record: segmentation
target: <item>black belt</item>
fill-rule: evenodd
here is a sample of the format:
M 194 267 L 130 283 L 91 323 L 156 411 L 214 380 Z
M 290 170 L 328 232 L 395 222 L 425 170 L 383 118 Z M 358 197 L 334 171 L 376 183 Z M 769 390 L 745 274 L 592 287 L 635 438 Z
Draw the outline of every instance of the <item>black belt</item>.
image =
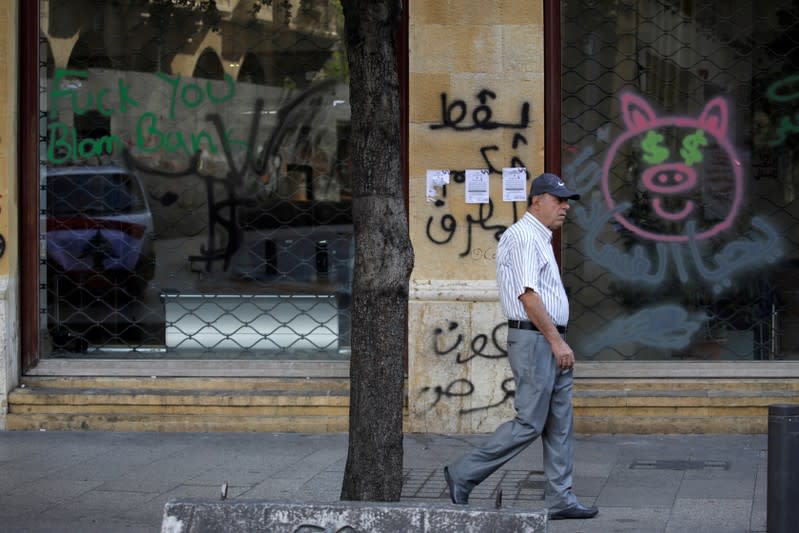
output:
M 525 330 L 540 331 L 533 323 L 529 321 L 517 320 L 508 320 L 508 328 L 521 329 Z M 567 332 L 567 327 L 558 325 L 557 324 L 556 328 L 559 333 L 564 334 Z

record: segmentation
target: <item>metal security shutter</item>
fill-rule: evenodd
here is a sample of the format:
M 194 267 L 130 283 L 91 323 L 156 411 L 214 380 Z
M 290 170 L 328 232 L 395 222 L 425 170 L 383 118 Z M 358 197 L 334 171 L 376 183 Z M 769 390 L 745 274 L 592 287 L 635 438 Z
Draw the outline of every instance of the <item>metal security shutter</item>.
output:
M 572 304 L 570 338 L 581 358 L 597 360 L 665 360 L 704 359 L 732 360 L 799 359 L 799 226 L 799 204 L 796 192 L 799 170 L 799 10 L 792 1 L 581 1 L 562 3 L 562 167 L 565 180 L 584 195 L 563 231 L 562 265 Z
M 322 0 L 265 4 L 249 2 L 118 2 L 87 0 L 66 3 L 41 0 L 41 116 L 39 220 L 40 346 L 42 357 L 284 359 L 348 359 L 353 248 L 349 164 L 350 119 L 345 52 L 341 40 L 343 18 L 339 2 Z

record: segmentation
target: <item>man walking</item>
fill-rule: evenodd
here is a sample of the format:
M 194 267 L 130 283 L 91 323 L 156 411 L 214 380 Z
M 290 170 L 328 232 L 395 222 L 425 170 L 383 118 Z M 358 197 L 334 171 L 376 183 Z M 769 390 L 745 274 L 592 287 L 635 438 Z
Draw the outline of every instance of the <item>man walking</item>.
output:
M 508 322 L 508 356 L 515 382 L 515 418 L 500 425 L 486 443 L 444 468 L 444 474 L 453 504 L 466 504 L 472 489 L 541 436 L 543 445 L 544 470 L 547 479 L 546 500 L 550 519 L 572 519 L 593 518 L 599 509 L 581 505 L 572 491 L 573 441 L 573 423 L 572 398 L 574 354 L 564 338 L 569 316 L 569 305 L 551 244 L 553 232 L 564 224 L 570 199 L 578 200 L 580 196 L 567 188 L 561 178 L 551 173 L 543 173 L 532 182 L 526 214 L 502 234 L 497 251 L 497 278 L 501 305 Z

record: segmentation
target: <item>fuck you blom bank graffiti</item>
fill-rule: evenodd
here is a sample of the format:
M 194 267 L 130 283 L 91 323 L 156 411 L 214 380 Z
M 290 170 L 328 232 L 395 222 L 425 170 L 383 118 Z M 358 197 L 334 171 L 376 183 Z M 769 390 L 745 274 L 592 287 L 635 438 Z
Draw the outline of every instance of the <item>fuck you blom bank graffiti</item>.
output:
M 172 237 L 205 235 L 205 243 L 186 259 L 202 265 L 204 271 L 230 271 L 232 258 L 242 251 L 245 230 L 240 226 L 242 209 L 259 210 L 276 203 L 289 203 L 297 199 L 336 202 L 341 199 L 343 175 L 348 174 L 348 156 L 341 147 L 349 133 L 349 107 L 346 84 L 336 79 L 319 80 L 302 89 L 237 82 L 227 73 L 221 80 L 209 80 L 159 72 L 147 73 L 100 69 L 56 69 L 47 89 L 46 167 L 110 164 L 123 165 L 146 177 L 146 193 L 159 210 L 160 231 Z
M 633 359 L 642 353 L 686 354 L 698 340 L 711 335 L 720 322 L 717 302 L 740 298 L 739 289 L 775 266 L 784 253 L 778 225 L 753 208 L 749 193 L 751 161 L 750 149 L 735 142 L 730 101 L 723 97 L 710 98 L 691 114 L 667 114 L 636 92 L 626 91 L 617 94 L 618 119 L 586 134 L 579 144 L 564 146 L 563 176 L 568 185 L 582 195 L 581 202 L 574 203 L 565 229 L 563 254 L 564 278 L 573 305 L 570 341 L 581 359 L 602 359 L 603 350 L 613 349 L 617 359 Z M 474 231 L 490 231 L 498 237 L 523 209 L 514 206 L 511 221 L 499 220 L 493 205 L 481 205 L 477 214 L 467 213 L 459 221 L 451 206 L 463 198 L 457 181 L 448 185 L 427 222 L 428 239 L 437 246 L 446 246 L 463 261 L 481 254 L 471 248 Z M 474 325 L 473 339 L 464 338 L 462 327 L 443 316 L 431 335 L 430 357 L 451 358 L 454 365 L 468 364 L 474 358 L 504 358 L 503 323 Z M 448 383 L 431 383 L 420 391 L 420 396 L 427 399 L 431 408 L 443 401 L 474 394 L 477 383 L 461 378 Z M 511 380 L 502 383 L 501 403 L 509 403 L 513 395 Z M 601 296 L 592 307 L 580 301 L 589 290 Z M 792 132 L 783 124 L 776 139 L 783 139 Z M 474 404 L 461 414 L 475 410 Z M 483 408 L 496 407 L 495 401 Z

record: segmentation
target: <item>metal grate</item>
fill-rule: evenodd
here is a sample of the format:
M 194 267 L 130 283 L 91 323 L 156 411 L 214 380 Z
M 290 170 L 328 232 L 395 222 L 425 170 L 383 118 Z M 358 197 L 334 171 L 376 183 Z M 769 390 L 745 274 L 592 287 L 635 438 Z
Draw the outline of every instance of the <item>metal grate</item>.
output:
M 152 1 L 122 6 L 102 0 L 82 0 L 80 10 L 64 3 L 42 0 L 41 98 L 40 293 L 43 356 L 337 359 L 348 357 L 350 340 L 350 301 L 353 252 L 349 150 L 350 122 L 346 64 L 341 37 L 343 18 L 339 2 L 322 0 L 262 7 L 255 11 L 248 1 L 220 3 Z
M 713 460 L 637 460 L 630 464 L 630 469 L 645 470 L 725 470 L 729 470 L 731 464 L 727 461 Z
M 596 360 L 669 360 L 673 359 L 740 360 L 799 359 L 799 276 L 799 204 L 796 193 L 799 143 L 792 121 L 799 107 L 792 88 L 799 72 L 799 41 L 795 37 L 799 10 L 791 0 L 695 2 L 582 0 L 562 3 L 563 38 L 562 89 L 563 174 L 568 184 L 584 195 L 563 231 L 564 280 L 571 299 L 570 339 L 581 357 Z
M 501 489 L 503 502 L 539 502 L 544 500 L 546 480 L 543 471 L 517 470 L 506 470 L 502 469 L 491 476 L 473 490 L 469 496 L 470 503 L 483 501 L 484 504 L 493 504 L 496 500 L 498 493 Z M 402 501 L 421 500 L 449 500 L 449 493 L 441 469 L 405 469 L 403 473 L 403 486 Z

